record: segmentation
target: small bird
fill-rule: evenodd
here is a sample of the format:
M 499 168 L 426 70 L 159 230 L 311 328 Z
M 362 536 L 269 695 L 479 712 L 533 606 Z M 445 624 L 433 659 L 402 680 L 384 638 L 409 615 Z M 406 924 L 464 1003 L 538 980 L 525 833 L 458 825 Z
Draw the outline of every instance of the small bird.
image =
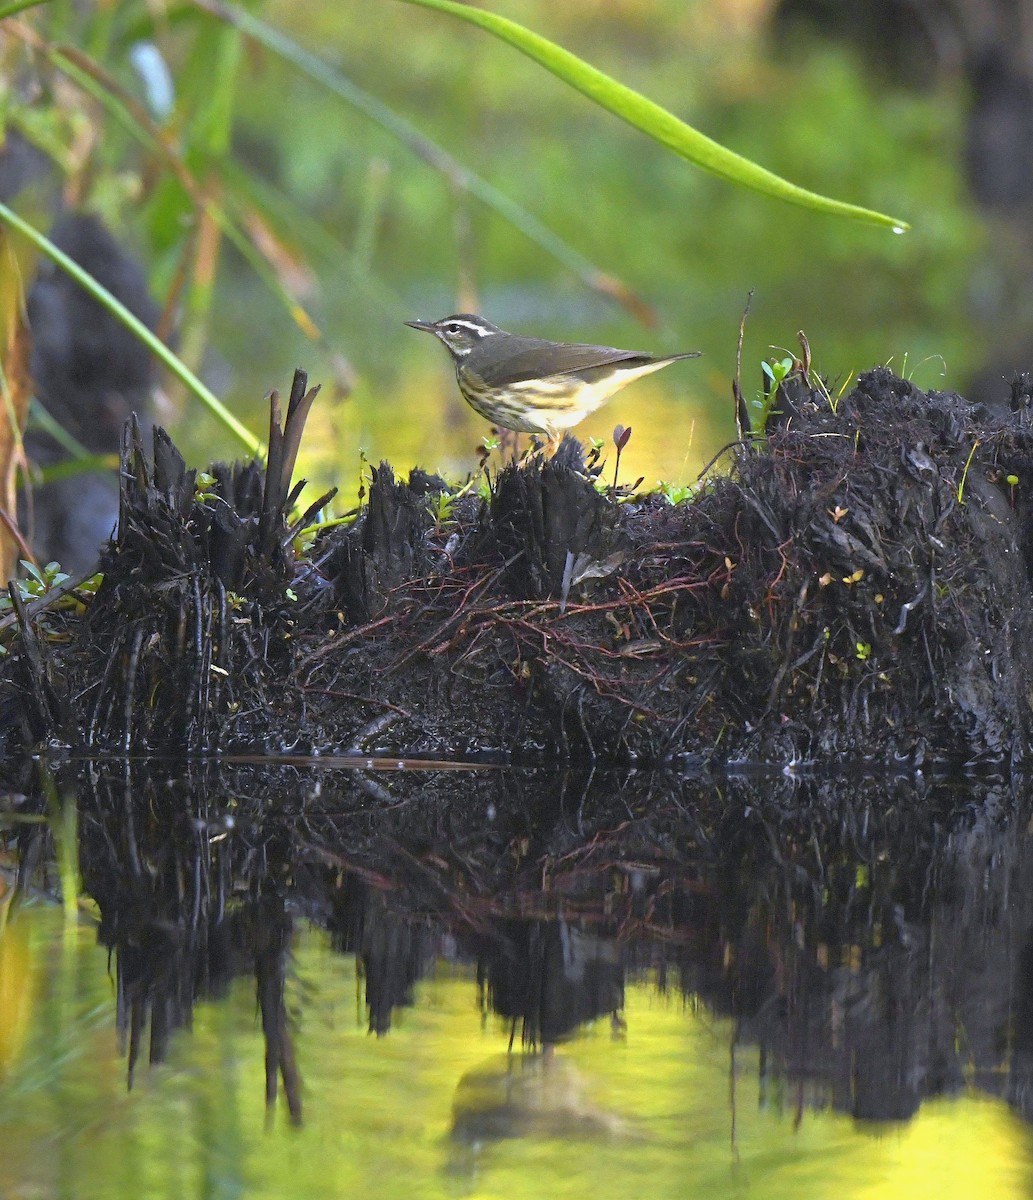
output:
M 596 345 L 562 343 L 510 334 L 477 315 L 457 314 L 431 322 L 418 320 L 404 322 L 411 328 L 432 333 L 445 345 L 453 359 L 460 393 L 475 411 L 501 428 L 555 438 L 584 419 L 629 382 L 681 359 L 698 357 L 699 351 L 659 357 L 646 353 Z

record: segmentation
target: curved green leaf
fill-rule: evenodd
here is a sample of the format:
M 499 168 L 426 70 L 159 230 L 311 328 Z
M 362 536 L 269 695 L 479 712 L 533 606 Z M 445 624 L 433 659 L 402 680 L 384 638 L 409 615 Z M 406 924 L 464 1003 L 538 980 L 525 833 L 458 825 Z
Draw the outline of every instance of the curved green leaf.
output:
M 664 108 L 547 39 L 502 16 L 448 0 L 405 0 L 405 2 L 446 13 L 482 28 L 521 51 L 587 97 L 683 157 L 715 175 L 782 200 L 827 213 L 887 226 L 902 233 L 910 227 L 901 219 L 826 197 L 798 186 L 726 148 L 689 126 Z
M 264 446 L 221 402 L 190 370 L 185 364 L 162 343 L 151 330 L 80 266 L 51 241 L 4 204 L 0 202 L 0 219 L 23 235 L 90 294 L 95 300 L 149 348 L 152 352 L 212 413 L 256 457 L 264 456 Z

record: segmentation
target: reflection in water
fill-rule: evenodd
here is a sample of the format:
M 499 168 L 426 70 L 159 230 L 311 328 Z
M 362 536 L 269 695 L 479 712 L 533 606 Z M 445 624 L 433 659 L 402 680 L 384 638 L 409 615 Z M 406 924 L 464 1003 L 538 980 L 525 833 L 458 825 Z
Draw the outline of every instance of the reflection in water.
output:
M 453 1108 L 452 1137 L 474 1146 L 503 1138 L 535 1136 L 566 1137 L 618 1136 L 628 1132 L 628 1122 L 600 1107 L 588 1093 L 585 1078 L 570 1061 L 548 1050 L 539 1055 L 514 1057 L 509 1055 L 490 1058 L 465 1074 L 457 1086 Z
M 474 1178 L 483 1155 L 502 1139 L 557 1139 L 582 1142 L 598 1139 L 617 1140 L 635 1137 L 630 1121 L 601 1106 L 591 1092 L 591 1083 L 572 1061 L 547 1047 L 541 1054 L 516 1056 L 510 1054 L 489 1058 L 464 1074 L 457 1085 L 452 1111 L 451 1150 L 445 1170 L 452 1176 Z
M 651 1056 L 650 1021 L 626 1008 L 626 988 L 648 976 L 654 992 L 704 1006 L 676 1020 L 732 1023 L 712 1071 L 726 1082 L 710 1097 L 712 1137 L 725 1173 L 735 1167 L 743 1126 L 762 1110 L 790 1114 L 781 1136 L 802 1138 L 803 1113 L 831 1108 L 865 1122 L 908 1122 L 928 1100 L 973 1087 L 1004 1100 L 1026 1121 L 1033 1117 L 1033 885 L 1028 806 L 1004 783 L 843 780 L 732 779 L 713 785 L 652 774 L 557 776 L 532 771 L 398 772 L 367 779 L 350 773 L 193 762 L 180 773 L 134 763 L 64 767 L 58 786 L 77 789 L 82 884 L 99 912 L 98 938 L 112 953 L 117 1026 L 124 1039 L 130 1084 L 140 1081 L 139 1061 L 162 1062 L 193 1023 L 198 1000 L 230 996 L 248 978 L 265 1045 L 264 1097 L 271 1107 L 282 1092 L 290 1120 L 320 1129 L 343 1087 L 359 1099 L 400 1044 L 399 1036 L 350 1045 L 337 1083 L 325 1075 L 342 1035 L 331 1015 L 322 1057 L 310 1033 L 321 1003 L 306 987 L 297 940 L 299 919 L 327 931 L 331 961 L 353 954 L 370 1033 L 385 1035 L 449 964 L 470 964 L 477 982 L 453 981 L 490 1024 L 503 1023 L 514 1054 L 497 1056 L 495 1044 L 438 1055 L 431 1035 L 405 1042 L 411 1072 L 433 1068 L 452 1094 L 435 1153 L 446 1176 L 474 1178 L 486 1162 L 503 1172 L 509 1142 L 592 1143 L 618 1173 L 622 1155 L 650 1155 L 673 1136 L 649 1101 L 673 1078 L 703 1069 L 696 1040 Z M 48 826 L 22 821 L 9 827 L 7 860 L 21 896 L 50 888 Z M 16 909 L 0 947 L 0 997 L 10 994 L 12 931 L 27 914 Z M 577 1034 L 588 1027 L 611 1049 L 588 1070 Z M 44 809 L 30 787 L 14 806 L 20 819 Z M 639 1070 L 639 1088 L 620 1095 L 620 1073 Z M 601 1095 L 600 1071 L 619 1094 Z M 377 1100 L 352 1119 L 371 1121 Z M 19 1057 L 9 1048 L 0 1075 Z
M 551 920 L 500 920 L 495 924 L 492 938 L 480 953 L 479 976 L 488 1008 L 511 1021 L 513 1032 L 520 1023 L 523 1045 L 548 1047 L 603 1013 L 611 1013 L 615 1023 L 623 1006 L 623 969 L 620 952 L 614 940 L 579 927 L 560 915 Z

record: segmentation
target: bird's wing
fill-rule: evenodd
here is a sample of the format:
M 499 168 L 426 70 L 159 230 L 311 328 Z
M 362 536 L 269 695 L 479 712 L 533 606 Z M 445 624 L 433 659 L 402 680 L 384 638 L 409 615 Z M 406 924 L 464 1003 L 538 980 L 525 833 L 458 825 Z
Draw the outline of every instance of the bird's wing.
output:
M 499 355 L 485 368 L 474 359 L 468 364 L 471 369 L 492 386 L 505 386 L 536 378 L 560 374 L 570 374 L 618 363 L 649 362 L 653 357 L 644 353 L 594 345 L 560 344 L 534 339 L 519 339 L 520 345 L 506 347 L 506 353 Z

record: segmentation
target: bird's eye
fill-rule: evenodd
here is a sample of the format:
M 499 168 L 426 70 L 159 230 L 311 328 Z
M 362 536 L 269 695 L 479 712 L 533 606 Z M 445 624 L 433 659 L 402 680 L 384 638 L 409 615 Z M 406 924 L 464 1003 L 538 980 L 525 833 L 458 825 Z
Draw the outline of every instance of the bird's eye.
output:
M 461 326 L 455 323 L 445 326 L 445 332 L 453 336 L 458 336 L 461 332 Z

